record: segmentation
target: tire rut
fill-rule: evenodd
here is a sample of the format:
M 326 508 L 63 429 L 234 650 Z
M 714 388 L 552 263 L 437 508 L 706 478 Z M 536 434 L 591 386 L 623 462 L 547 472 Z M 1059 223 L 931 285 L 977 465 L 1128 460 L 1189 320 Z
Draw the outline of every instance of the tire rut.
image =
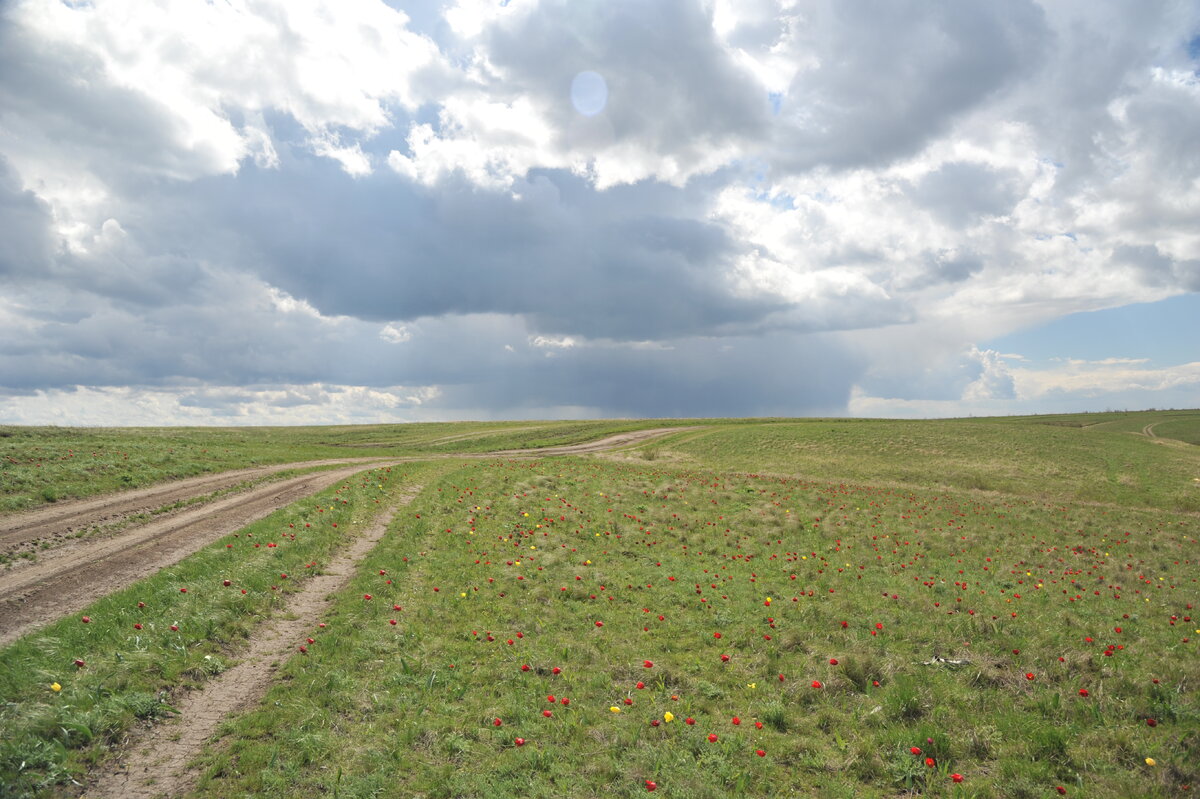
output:
M 549 456 L 594 454 L 640 443 L 693 427 L 672 427 L 624 432 L 595 441 L 530 450 L 507 450 L 482 453 L 446 453 L 417 456 L 342 459 L 284 464 L 194 478 L 160 486 L 52 507 L 0 521 L 0 535 L 11 541 L 34 539 L 56 529 L 60 535 L 72 526 L 86 526 L 175 501 L 193 499 L 215 489 L 287 469 L 334 464 L 351 464 L 342 469 L 308 474 L 260 486 L 127 529 L 109 537 L 70 543 L 41 553 L 37 561 L 0 573 L 0 647 L 36 628 L 77 611 L 96 600 L 180 560 L 205 545 L 283 507 L 307 497 L 371 465 L 386 465 L 433 460 L 471 460 L 495 458 L 535 459 Z
M 203 475 L 125 492 L 57 504 L 26 513 L 0 517 L 0 546 L 28 543 L 49 537 L 58 537 L 83 529 L 161 508 L 176 502 L 193 500 L 203 495 L 230 488 L 248 481 L 270 476 L 286 470 L 379 461 L 376 457 L 359 459 L 325 460 L 281 464 Z
M 183 559 L 202 547 L 285 506 L 309 496 L 361 471 L 361 464 L 341 469 L 305 475 L 269 484 L 128 530 L 117 536 L 73 548 L 55 550 L 27 568 L 0 575 L 0 647 L 35 628 L 82 609 L 95 600 Z
M 85 796 L 91 798 L 147 799 L 178 796 L 193 788 L 200 774 L 189 766 L 229 715 L 256 705 L 269 690 L 279 664 L 292 655 L 297 641 L 316 624 L 332 603 L 332 595 L 348 585 L 356 566 L 383 537 L 388 524 L 400 507 L 408 503 L 421 488 L 415 485 L 399 503 L 378 515 L 369 527 L 326 567 L 324 572 L 309 579 L 302 590 L 292 595 L 277 617 L 264 623 L 238 664 L 173 703 L 179 712 L 175 719 L 140 729 L 128 738 L 114 762 L 92 779 Z

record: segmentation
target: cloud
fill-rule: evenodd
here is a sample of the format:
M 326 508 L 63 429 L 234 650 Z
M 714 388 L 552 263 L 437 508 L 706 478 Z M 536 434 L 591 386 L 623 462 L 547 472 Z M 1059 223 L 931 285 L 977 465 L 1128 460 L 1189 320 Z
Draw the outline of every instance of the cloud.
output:
M 1075 313 L 1200 292 L 1199 80 L 1194 49 L 1200 11 L 1189 4 L 1090 2 L 843 3 L 832 0 L 460 1 L 393 8 L 377 0 L 144 4 L 115 0 L 70 4 L 20 0 L 0 9 L 0 392 L 0 419 L 40 419 L 60 411 L 117 420 L 273 420 L 878 412 L 1010 412 L 1096 397 L 1175 397 L 1192 385 L 1184 364 L 1118 362 L 1116 347 L 1080 364 L 1005 356 L 983 343 Z M 580 74 L 599 75 L 607 93 L 585 106 L 571 92 Z
M 51 233 L 52 217 L 50 206 L 32 191 L 23 188 L 18 175 L 11 167 L 7 160 L 0 153 L 0 230 L 5 235 L 0 235 L 0 281 L 19 272 L 27 273 L 45 267 L 52 258 L 55 245 L 54 238 Z
M 819 2 L 801 4 L 789 19 L 786 34 L 766 46 L 772 56 L 781 48 L 792 54 L 797 68 L 782 98 L 780 115 L 785 123 L 777 129 L 777 149 L 771 161 L 780 170 L 803 171 L 822 164 L 839 169 L 878 166 L 918 153 L 962 117 L 1030 74 L 1041 64 L 1049 36 L 1040 8 L 1032 2 L 1007 3 L 1003 8 L 981 0 L 936 6 L 913 2 L 878 2 L 858 4 Z

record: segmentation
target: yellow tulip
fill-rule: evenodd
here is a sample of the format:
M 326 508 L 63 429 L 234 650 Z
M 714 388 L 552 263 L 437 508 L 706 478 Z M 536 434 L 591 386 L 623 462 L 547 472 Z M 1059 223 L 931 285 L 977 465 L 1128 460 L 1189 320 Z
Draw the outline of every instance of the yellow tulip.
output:
M 664 714 L 664 721 L 667 723 L 671 723 L 674 719 L 674 715 L 669 711 Z
M 1148 756 L 1145 760 L 1146 765 L 1152 767 L 1156 766 L 1156 760 Z
M 62 687 L 59 683 L 55 682 L 50 686 L 53 691 L 57 692 L 61 691 Z
M 615 706 L 610 706 L 610 712 L 617 714 L 621 712 L 621 708 L 617 706 L 613 705 Z

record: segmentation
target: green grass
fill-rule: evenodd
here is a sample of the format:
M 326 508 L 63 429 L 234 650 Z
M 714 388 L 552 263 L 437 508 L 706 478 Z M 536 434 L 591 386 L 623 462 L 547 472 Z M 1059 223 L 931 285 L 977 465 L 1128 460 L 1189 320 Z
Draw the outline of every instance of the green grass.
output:
M 0 426 L 0 513 L 27 510 L 58 501 L 135 488 L 196 475 L 248 467 L 328 458 L 379 457 L 533 448 L 586 441 L 623 431 L 658 426 L 663 423 L 652 420 L 628 421 L 558 422 L 450 423 L 361 426 L 247 428 L 81 428 Z
M 536 464 L 492 463 L 460 469 L 429 489 L 366 561 L 307 657 L 294 659 L 259 709 L 228 725 L 230 744 L 208 754 L 200 796 L 296 795 L 553 796 L 634 795 L 651 779 L 663 796 L 792 795 L 893 796 L 912 789 L 933 796 L 1044 796 L 1058 783 L 1105 797 L 1171 795 L 1196 779 L 1198 634 L 1168 622 L 1196 600 L 1196 521 L 1138 509 L 1071 508 L 1028 499 L 983 502 L 971 494 L 933 493 L 567 460 Z M 966 666 L 922 665 L 936 656 L 972 661 Z M 650 727 L 669 710 L 676 720 Z M 948 776 L 966 775 L 957 790 Z
M 874 485 L 895 485 L 993 492 L 1072 502 L 1097 502 L 1191 512 L 1200 511 L 1200 449 L 1169 440 L 1166 444 L 1123 430 L 1103 429 L 1103 423 L 1081 427 L 1046 424 L 1042 417 L 1007 420 L 896 421 L 892 420 L 807 420 L 784 423 L 715 428 L 686 436 L 673 449 L 707 467 L 759 473 L 797 474 L 819 479 Z M 1200 428 L 1200 411 L 1185 418 L 1156 414 L 1141 415 L 1126 427 L 1141 428 L 1159 419 L 1155 432 L 1161 436 L 1175 429 L 1182 435 Z
M 225 669 L 258 623 L 277 612 L 285 596 L 297 589 L 328 560 L 356 529 L 428 469 L 417 466 L 412 469 L 375 469 L 280 511 L 206 547 L 182 562 L 0 649 L 0 796 L 28 796 L 76 777 L 135 721 L 171 714 L 167 693 L 198 682 Z M 77 657 L 86 663 L 81 669 L 73 665 Z
M 649 779 L 663 796 L 1046 797 L 1060 784 L 1076 797 L 1185 796 L 1200 781 L 1200 572 L 1199 451 L 1188 443 L 1200 412 L 931 421 L 754 420 L 708 423 L 617 457 L 432 462 L 401 471 L 427 486 L 362 564 L 306 655 L 291 658 L 262 704 L 225 724 L 226 739 L 206 752 L 197 796 L 627 796 L 644 793 Z M 288 545 L 246 560 L 246 580 L 259 579 L 251 612 L 222 589 L 176 597 L 179 573 L 159 574 L 159 594 L 137 585 L 91 615 L 114 619 L 109 630 L 67 619 L 0 652 L 6 709 L 0 719 L 7 778 L 49 795 L 101 755 L 103 743 L 137 718 L 161 714 L 156 692 L 205 678 L 204 654 L 228 664 L 251 625 L 278 600 L 268 584 Z M 291 432 L 294 443 L 340 440 L 343 450 L 489 448 L 602 436 L 623 426 L 666 426 L 658 420 L 537 427 L 537 423 L 318 429 Z M 129 604 L 146 595 L 189 634 L 216 612 L 227 614 L 180 650 L 139 651 Z M 175 567 L 213 576 L 225 542 Z M 84 670 L 61 676 L 61 661 L 91 641 L 99 651 Z M 352 487 L 347 508 L 371 509 L 369 484 Z M 311 519 L 312 502 L 281 513 Z

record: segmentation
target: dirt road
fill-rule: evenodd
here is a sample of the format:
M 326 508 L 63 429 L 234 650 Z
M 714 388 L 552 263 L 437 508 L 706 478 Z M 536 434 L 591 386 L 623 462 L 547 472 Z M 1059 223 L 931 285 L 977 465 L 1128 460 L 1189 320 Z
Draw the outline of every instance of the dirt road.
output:
M 188 501 L 288 470 L 372 462 L 378 458 L 334 459 L 272 465 L 203 475 L 139 489 L 82 500 L 57 503 L 28 513 L 0 517 L 0 549 L 45 541 L 57 541 L 78 531 L 116 522 L 138 514 L 154 511 L 176 503 Z
M 367 555 L 384 533 L 395 507 L 380 515 L 342 554 L 326 566 L 322 574 L 307 580 L 302 590 L 289 597 L 285 610 L 262 625 L 235 666 L 207 682 L 202 688 L 183 695 L 172 701 L 179 713 L 175 718 L 135 730 L 116 755 L 92 774 L 85 795 L 90 799 L 147 799 L 180 796 L 194 785 L 198 772 L 188 767 L 215 734 L 225 717 L 254 706 L 269 690 L 279 664 L 295 653 L 296 645 L 315 626 L 332 603 L 332 596 L 350 581 L 358 561 Z M 400 504 L 406 504 L 421 488 L 414 485 Z
M 339 469 L 309 474 L 267 484 L 142 525 L 110 538 L 65 546 L 47 552 L 29 566 L 0 574 L 0 646 L 37 627 L 74 612 L 104 596 L 183 559 L 204 546 L 283 507 L 347 479 L 363 470 L 361 463 Z
M 61 546 L 40 552 L 37 561 L 23 562 L 0 573 L 0 646 L 33 629 L 81 609 L 97 599 L 175 563 L 204 546 L 284 507 L 348 478 L 371 464 L 386 465 L 434 459 L 525 458 L 596 453 L 628 446 L 688 428 L 663 428 L 623 433 L 592 442 L 540 449 L 379 459 L 362 458 L 277 465 L 188 479 L 160 486 L 71 503 L 64 503 L 30 513 L 0 519 L 0 545 L 14 545 L 53 538 Z M 138 526 L 131 526 L 107 538 L 72 540 L 71 532 L 108 523 L 177 502 L 184 502 L 286 469 L 335 464 L 347 464 L 340 468 L 267 483 L 223 498 L 179 510 Z

